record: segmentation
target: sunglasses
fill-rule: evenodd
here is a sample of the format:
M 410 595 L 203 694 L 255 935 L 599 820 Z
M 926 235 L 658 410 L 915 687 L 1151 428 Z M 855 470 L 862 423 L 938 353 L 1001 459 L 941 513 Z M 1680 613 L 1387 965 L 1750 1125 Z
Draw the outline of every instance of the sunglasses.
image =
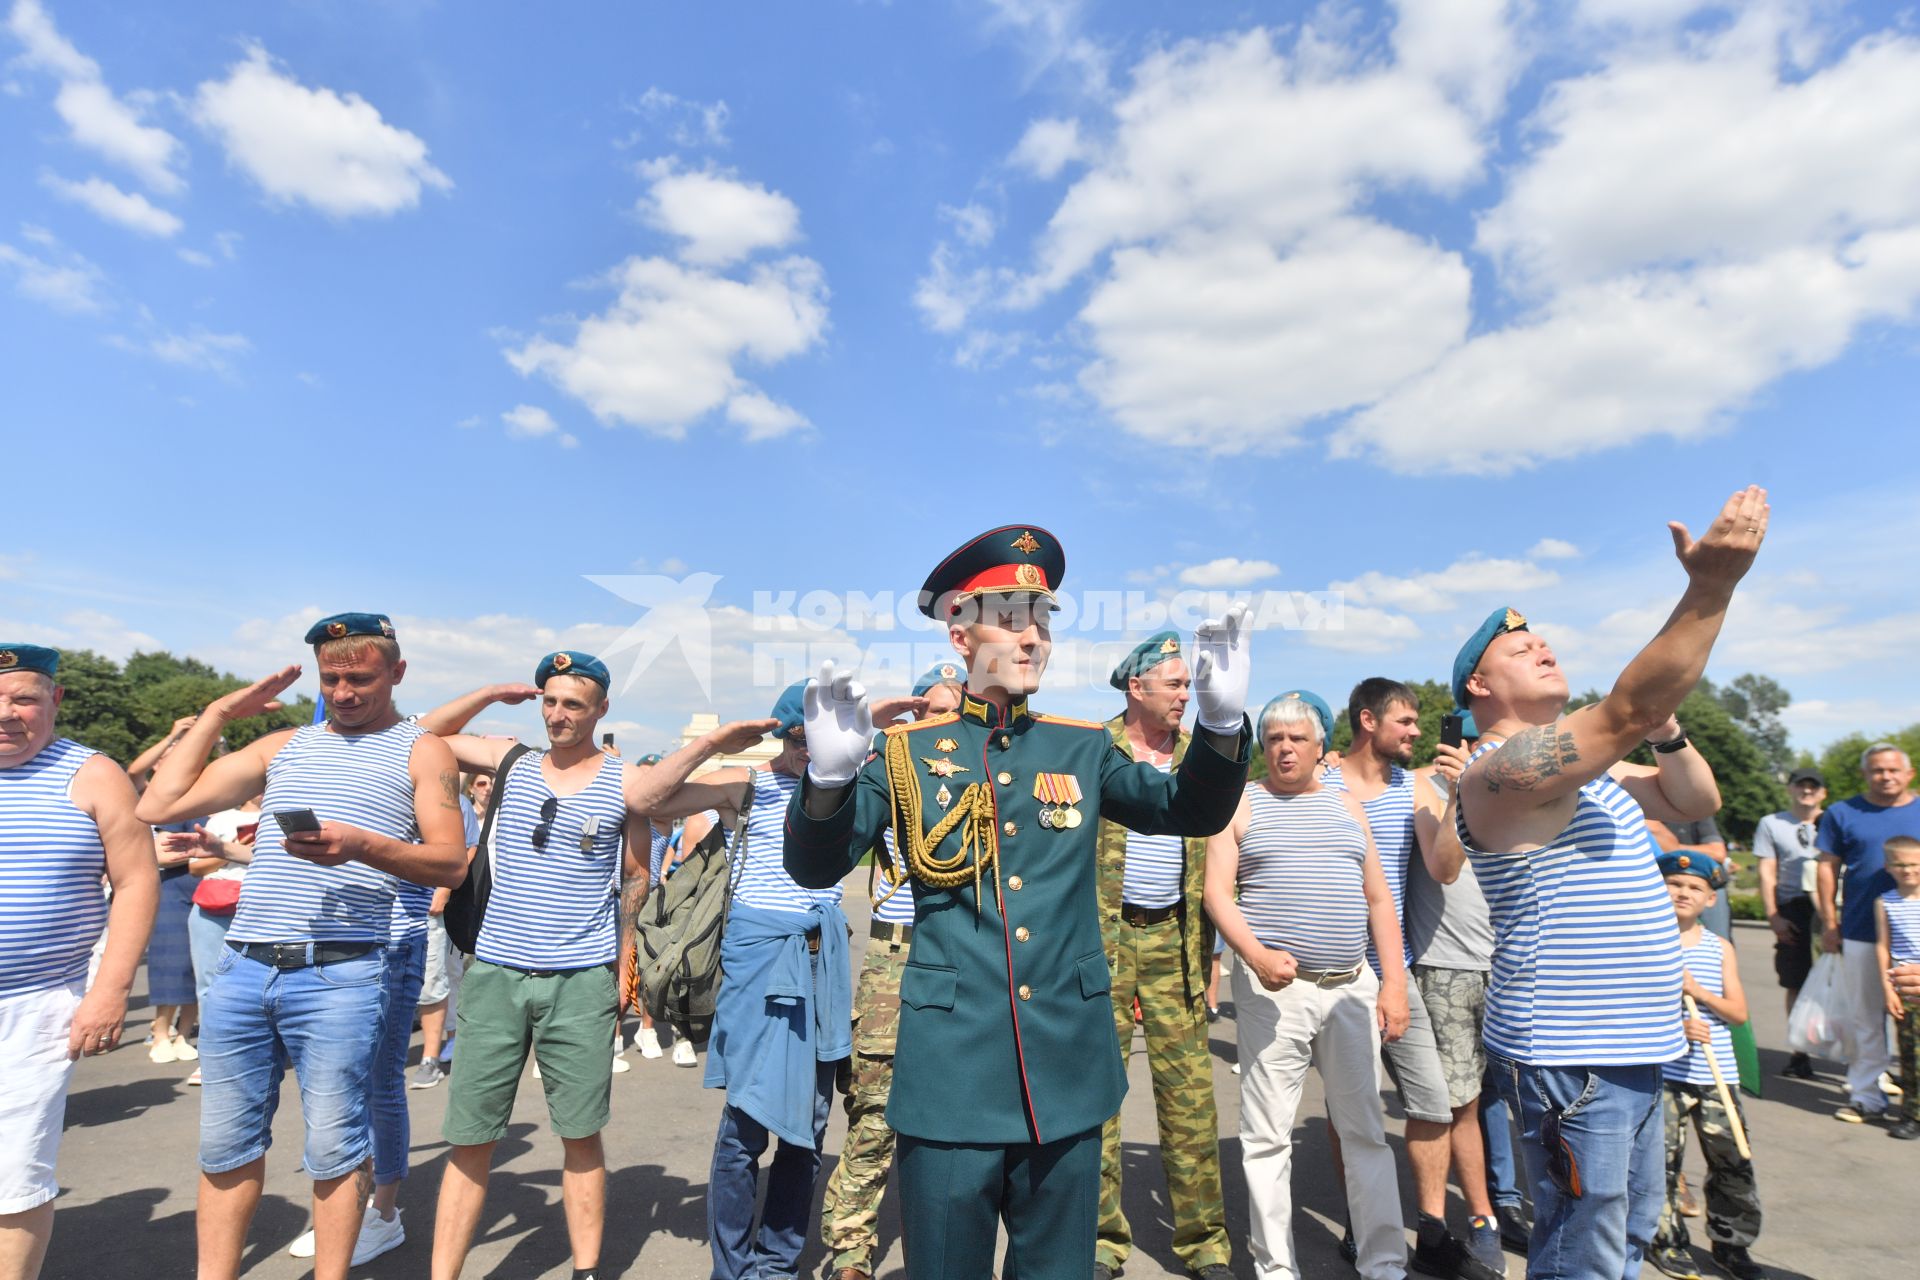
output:
M 550 795 L 541 805 L 539 812 L 541 821 L 535 827 L 531 835 L 531 843 L 536 850 L 544 851 L 551 834 L 551 829 L 557 814 L 559 803 L 558 797 Z
M 1799 825 L 1796 830 L 1798 842 L 1802 848 L 1810 847 L 1812 843 L 1812 833 L 1807 825 Z
M 1563 1112 L 1559 1107 L 1553 1107 L 1546 1111 L 1541 1122 L 1541 1137 L 1547 1151 L 1549 1176 L 1557 1188 L 1564 1194 L 1577 1199 L 1582 1197 L 1582 1186 L 1578 1165 L 1571 1147 L 1564 1137 L 1562 1130 Z

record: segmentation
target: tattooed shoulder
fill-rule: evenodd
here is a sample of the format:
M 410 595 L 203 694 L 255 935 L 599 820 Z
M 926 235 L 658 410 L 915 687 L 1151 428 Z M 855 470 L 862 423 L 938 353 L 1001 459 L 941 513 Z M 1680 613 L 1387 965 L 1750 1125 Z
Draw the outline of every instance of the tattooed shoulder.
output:
M 1531 727 L 1516 734 L 1490 755 L 1481 771 L 1486 790 L 1495 793 L 1506 790 L 1528 791 L 1579 762 L 1580 754 L 1573 733 L 1561 731 L 1556 724 Z
M 438 776 L 443 795 L 443 807 L 457 810 L 459 806 L 459 772 L 442 770 Z

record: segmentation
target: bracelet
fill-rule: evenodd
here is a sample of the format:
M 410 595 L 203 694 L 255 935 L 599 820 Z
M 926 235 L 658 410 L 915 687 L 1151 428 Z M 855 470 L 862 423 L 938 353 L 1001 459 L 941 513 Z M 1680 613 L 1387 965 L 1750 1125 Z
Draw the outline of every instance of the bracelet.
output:
M 1684 732 L 1679 736 L 1669 741 L 1649 744 L 1653 751 L 1660 754 L 1670 754 L 1681 750 L 1689 745 L 1689 740 Z

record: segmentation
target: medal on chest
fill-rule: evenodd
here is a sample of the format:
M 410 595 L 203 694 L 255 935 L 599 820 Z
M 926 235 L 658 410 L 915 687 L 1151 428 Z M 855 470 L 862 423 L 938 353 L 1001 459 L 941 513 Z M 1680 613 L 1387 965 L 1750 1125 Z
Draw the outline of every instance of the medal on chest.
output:
M 1077 807 L 1083 797 L 1077 777 L 1071 774 L 1039 773 L 1034 777 L 1033 794 L 1040 803 L 1038 821 L 1042 827 L 1051 830 L 1069 830 L 1080 826 L 1084 816 Z

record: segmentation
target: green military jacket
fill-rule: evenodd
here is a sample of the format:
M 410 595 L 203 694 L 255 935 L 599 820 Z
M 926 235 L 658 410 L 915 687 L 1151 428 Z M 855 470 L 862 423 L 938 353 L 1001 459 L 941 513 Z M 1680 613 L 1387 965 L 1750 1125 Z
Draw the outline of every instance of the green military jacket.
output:
M 1182 942 L 1183 991 L 1189 1006 L 1204 997 L 1210 971 L 1213 930 L 1203 906 L 1206 836 L 1185 838 L 1180 923 Z M 1111 967 L 1118 945 L 1123 888 L 1127 827 L 1105 820 L 1099 823 L 1098 848 L 1098 894 L 1103 945 Z M 1120 753 L 1132 760 L 1122 714 L 1108 721 L 1105 726 Z M 1190 733 L 1179 731 L 1171 761 L 1176 769 L 1181 765 L 1192 741 Z
M 1243 726 L 1239 758 L 1230 760 L 1203 742 L 1172 775 L 1125 758 L 1101 724 L 1031 714 L 1023 699 L 1006 712 L 968 695 L 959 713 L 890 728 L 887 736 L 907 734 L 910 763 L 923 797 L 922 835 L 945 816 L 936 794 L 944 786 L 952 795 L 977 782 L 989 786 L 998 841 L 998 907 L 993 869 L 984 874 L 977 897 L 972 881 L 944 890 L 914 879 L 915 926 L 901 984 L 900 1018 L 887 1121 L 898 1132 L 925 1140 L 993 1144 L 1053 1141 L 1095 1128 L 1117 1112 L 1125 1087 L 1110 1005 L 1110 972 L 1101 935 L 1096 868 L 1099 818 L 1151 833 L 1204 838 L 1229 823 L 1244 785 L 1251 731 Z M 803 886 L 826 888 L 845 876 L 893 820 L 895 801 L 883 752 L 868 761 L 838 810 L 822 819 L 809 817 L 799 788 L 787 815 L 786 870 Z M 1085 820 L 1074 826 L 1042 825 L 1036 785 L 1052 790 L 1063 775 L 1076 783 Z M 930 853 L 948 859 L 960 853 L 961 833 L 955 829 Z

